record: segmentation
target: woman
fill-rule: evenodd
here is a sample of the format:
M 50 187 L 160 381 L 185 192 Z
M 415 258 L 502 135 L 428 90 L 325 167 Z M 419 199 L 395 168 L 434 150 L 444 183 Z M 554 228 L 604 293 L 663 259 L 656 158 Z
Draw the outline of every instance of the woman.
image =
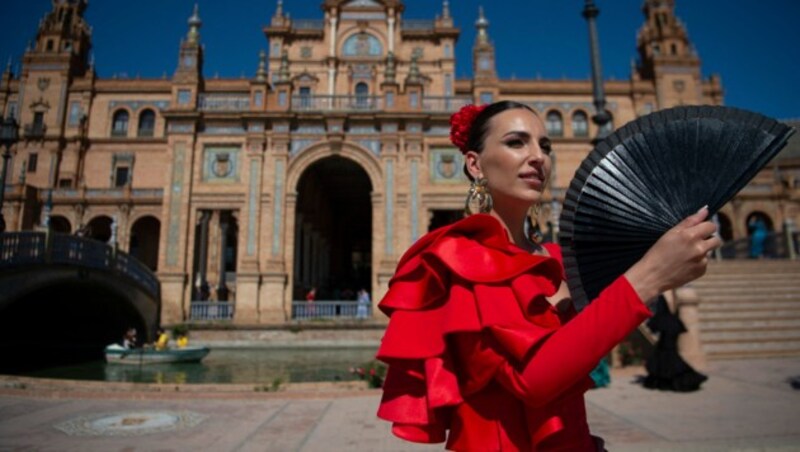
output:
M 651 331 L 658 333 L 659 337 L 652 354 L 647 360 L 645 366 L 648 373 L 643 382 L 644 387 L 651 389 L 671 390 L 681 392 L 688 392 L 698 390 L 707 377 L 693 369 L 680 355 L 678 349 L 678 337 L 687 330 L 677 313 L 673 313 L 664 295 L 659 295 L 654 306 L 654 315 L 648 321 L 648 326 Z
M 481 212 L 434 231 L 419 240 L 402 258 L 380 307 L 391 318 L 377 356 L 389 365 L 379 417 L 393 422 L 393 434 L 414 442 L 446 442 L 449 450 L 602 450 L 602 441 L 590 436 L 582 394 L 592 385 L 588 375 L 604 355 L 651 314 L 642 302 L 703 275 L 708 251 L 720 245 L 704 208 L 666 233 L 643 257 L 577 316 L 572 307 L 558 246 L 538 244 L 539 235 L 528 219 L 530 210 L 537 207 L 551 173 L 551 145 L 541 120 L 527 105 L 505 101 L 482 107 L 467 106 L 451 117 L 451 140 L 465 155 L 465 170 L 472 183 L 467 204 L 479 204 Z

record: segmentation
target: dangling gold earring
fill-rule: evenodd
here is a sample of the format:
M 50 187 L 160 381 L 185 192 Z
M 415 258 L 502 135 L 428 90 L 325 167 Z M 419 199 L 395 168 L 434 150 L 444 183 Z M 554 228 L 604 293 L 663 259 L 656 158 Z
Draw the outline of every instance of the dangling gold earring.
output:
M 540 228 L 538 219 L 540 211 L 541 205 L 540 203 L 536 203 L 530 208 L 526 217 L 525 226 L 525 235 L 532 244 L 539 245 L 543 242 L 544 236 Z
M 473 203 L 479 213 L 487 213 L 491 211 L 493 206 L 492 198 L 488 188 L 488 180 L 483 177 L 479 177 L 471 182 L 465 204 L 465 215 L 469 216 L 473 214 Z

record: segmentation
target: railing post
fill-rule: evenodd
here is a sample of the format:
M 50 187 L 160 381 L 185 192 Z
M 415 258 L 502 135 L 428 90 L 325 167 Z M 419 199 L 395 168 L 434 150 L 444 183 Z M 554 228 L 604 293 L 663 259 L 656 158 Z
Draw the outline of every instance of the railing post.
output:
M 795 247 L 795 243 L 794 238 L 795 227 L 793 219 L 787 218 L 784 223 L 784 228 L 786 244 L 788 249 L 788 257 L 791 261 L 797 259 L 797 251 Z
M 44 251 L 44 256 L 43 256 L 45 264 L 50 264 L 52 261 L 54 235 L 52 232 L 51 228 L 44 229 L 45 246 Z

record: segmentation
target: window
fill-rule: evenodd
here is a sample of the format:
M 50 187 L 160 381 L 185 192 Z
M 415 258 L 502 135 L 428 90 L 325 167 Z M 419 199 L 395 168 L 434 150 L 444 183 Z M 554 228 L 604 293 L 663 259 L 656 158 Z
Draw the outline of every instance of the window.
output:
M 492 92 L 481 92 L 480 94 L 479 101 L 480 99 L 480 104 L 491 104 L 493 101 L 493 96 Z
M 367 84 L 363 82 L 358 82 L 355 87 L 356 103 L 356 108 L 365 108 L 368 106 L 368 102 L 369 88 Z
M 17 103 L 15 102 L 11 102 L 8 104 L 7 113 L 7 117 L 10 118 L 16 118 L 17 116 Z
M 72 186 L 72 179 L 70 178 L 63 178 L 58 181 L 58 184 L 59 188 L 71 188 Z
M 389 108 L 393 108 L 394 106 L 394 92 L 390 91 L 387 91 L 385 95 L 386 103 L 386 107 Z
M 572 117 L 572 130 L 575 137 L 588 137 L 588 117 L 586 113 L 579 110 L 574 113 Z
M 191 99 L 191 90 L 182 89 L 178 90 L 177 97 L 177 101 L 179 105 L 187 105 L 190 103 Z
M 447 96 L 451 96 L 453 91 L 452 86 L 452 75 L 450 74 L 445 74 L 444 91 L 444 95 Z
M 546 114 L 546 127 L 547 131 L 550 136 L 558 137 L 563 136 L 563 124 L 562 115 L 558 111 L 552 110 Z
M 46 46 L 46 50 L 48 51 L 52 51 L 54 46 L 54 44 L 52 40 L 47 40 Z
M 452 58 L 452 46 L 449 44 L 445 44 L 444 47 L 444 57 L 447 58 Z
M 263 91 L 256 91 L 254 95 L 254 105 L 257 107 L 262 107 L 263 105 Z
M 299 87 L 300 108 L 309 108 L 311 105 L 311 87 Z
M 127 136 L 129 117 L 129 113 L 125 110 L 119 110 L 114 113 L 112 123 L 112 136 L 123 137 Z
M 670 46 L 672 56 L 677 54 L 677 45 L 674 43 L 673 42 Z
M 34 114 L 33 127 L 35 131 L 41 131 L 43 128 L 44 123 L 43 122 L 43 117 L 44 113 L 42 112 L 35 112 Z
M 361 32 L 353 35 L 346 39 L 343 45 L 343 56 L 380 56 L 383 54 L 381 42 L 375 37 L 365 32 Z
M 414 91 L 410 93 L 409 101 L 411 109 L 412 108 L 417 108 L 419 103 L 418 92 Z
M 281 90 L 278 94 L 278 102 L 279 106 L 285 106 L 287 102 L 287 93 L 285 90 Z
M 80 124 L 82 113 L 81 105 L 79 101 L 74 101 L 70 103 L 68 125 L 71 126 L 76 126 Z
M 35 173 L 37 168 L 38 160 L 38 153 L 30 153 L 29 156 L 27 164 L 27 172 L 31 173 Z
M 118 166 L 115 168 L 114 181 L 114 187 L 123 187 L 128 184 L 129 180 L 129 167 L 125 166 Z
M 141 113 L 139 117 L 138 136 L 143 137 L 151 137 L 154 135 L 155 121 L 155 112 L 150 109 L 146 109 Z

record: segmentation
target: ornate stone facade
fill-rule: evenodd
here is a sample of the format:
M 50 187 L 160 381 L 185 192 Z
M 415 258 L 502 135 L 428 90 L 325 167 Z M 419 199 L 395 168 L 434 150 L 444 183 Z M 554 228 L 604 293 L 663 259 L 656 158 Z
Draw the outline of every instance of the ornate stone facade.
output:
M 276 324 L 292 318 L 291 303 L 316 286 L 325 298 L 344 297 L 343 291 L 364 287 L 379 301 L 402 253 L 426 231 L 459 217 L 467 189 L 460 155 L 448 140 L 448 117 L 464 104 L 512 99 L 527 103 L 545 119 L 556 149 L 555 168 L 542 218 L 555 230 L 560 199 L 598 131 L 590 119 L 593 114 L 591 80 L 504 80 L 497 77 L 488 20 L 480 11 L 473 51 L 473 79 L 456 79 L 455 44 L 459 34 L 444 0 L 442 13 L 433 20 L 403 20 L 404 4 L 399 0 L 324 0 L 322 19 L 291 20 L 280 3 L 265 32 L 270 55 L 262 54 L 253 79 L 204 79 L 199 11 L 195 10 L 179 49 L 176 71 L 170 79 L 98 79 L 89 58 L 92 31 L 82 16 L 88 1 L 57 1 L 41 23 L 34 48 L 26 50 L 20 75 L 6 70 L 0 82 L 0 113 L 18 119 L 23 137 L 13 150 L 4 215 L 13 231 L 38 226 L 42 208 L 52 194 L 51 228 L 65 232 L 81 231 L 104 241 L 114 236 L 120 246 L 156 269 L 162 284 L 162 323 L 175 323 L 187 319 L 192 300 L 235 300 L 235 324 Z M 640 64 L 632 69 L 630 79 L 604 83 L 613 125 L 617 127 L 645 113 L 680 104 L 722 104 L 721 80 L 701 77 L 700 60 L 674 12 L 673 0 L 647 1 L 638 41 Z M 731 225 L 728 240 L 746 236 L 746 218 L 757 211 L 767 216 L 778 230 L 785 219 L 799 220 L 796 158 L 785 182 L 768 170 L 722 211 Z

